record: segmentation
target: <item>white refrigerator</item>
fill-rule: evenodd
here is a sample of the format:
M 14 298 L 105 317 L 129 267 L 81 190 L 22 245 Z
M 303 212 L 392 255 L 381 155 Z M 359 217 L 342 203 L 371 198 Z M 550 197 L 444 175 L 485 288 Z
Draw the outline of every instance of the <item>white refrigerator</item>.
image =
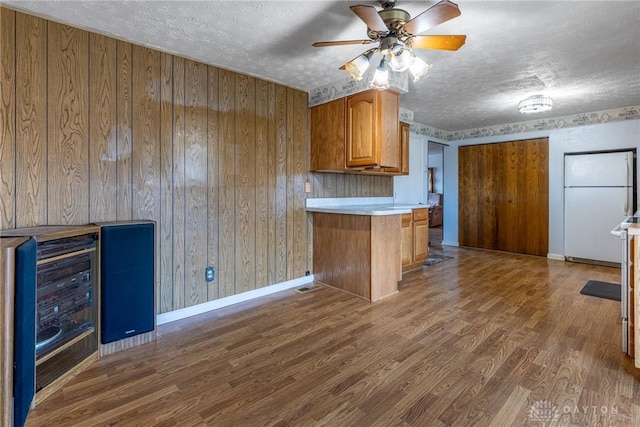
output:
M 593 261 L 619 264 L 621 260 L 620 240 L 610 234 L 611 225 L 620 223 L 624 218 L 633 214 L 634 210 L 634 153 L 630 151 L 587 154 L 565 154 L 564 193 L 564 254 L 566 259 L 585 262 Z

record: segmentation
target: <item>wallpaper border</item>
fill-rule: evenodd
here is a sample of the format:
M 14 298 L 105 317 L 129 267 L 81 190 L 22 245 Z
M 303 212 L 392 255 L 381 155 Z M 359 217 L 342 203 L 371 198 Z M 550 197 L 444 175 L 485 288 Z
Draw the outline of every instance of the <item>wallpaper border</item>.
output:
M 593 112 L 531 120 L 470 129 L 458 131 L 446 131 L 424 124 L 413 121 L 413 111 L 400 107 L 400 120 L 409 123 L 413 134 L 432 137 L 448 141 L 454 141 L 493 136 L 559 129 L 640 119 L 640 105 L 631 106 Z M 367 77 L 358 82 L 349 77 L 314 89 L 309 92 L 309 108 L 320 104 L 369 89 Z M 406 73 L 391 73 L 392 78 L 390 82 L 392 88 L 402 94 L 408 92 L 408 81 Z

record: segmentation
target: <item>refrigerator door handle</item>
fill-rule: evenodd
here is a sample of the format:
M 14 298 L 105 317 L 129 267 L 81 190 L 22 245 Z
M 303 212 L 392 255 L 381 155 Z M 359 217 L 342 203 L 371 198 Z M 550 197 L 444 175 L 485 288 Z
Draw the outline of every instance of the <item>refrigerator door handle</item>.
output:
M 627 164 L 626 173 L 627 181 L 627 185 L 632 191 L 627 193 L 627 199 L 625 203 L 624 210 L 624 215 L 633 215 L 631 206 L 633 206 L 633 188 L 635 187 L 633 181 L 633 164 L 634 158 L 633 153 L 629 152 L 626 156 Z
M 633 201 L 633 187 L 628 187 L 627 190 L 627 195 L 625 199 L 625 216 L 631 216 L 635 213 L 632 211 Z
M 629 201 L 627 196 L 625 199 L 624 208 L 623 214 L 626 215 L 631 215 L 628 212 Z
M 625 157 L 626 157 L 626 181 L 628 186 L 630 183 L 629 179 L 630 177 L 630 156 L 632 160 L 632 158 L 629 154 L 628 152 Z M 624 215 L 630 215 L 630 213 L 628 213 L 629 209 L 629 198 L 628 195 L 625 199 L 624 211 Z
M 629 185 L 630 165 L 630 157 L 628 152 L 625 157 L 626 161 L 626 179 L 627 185 Z

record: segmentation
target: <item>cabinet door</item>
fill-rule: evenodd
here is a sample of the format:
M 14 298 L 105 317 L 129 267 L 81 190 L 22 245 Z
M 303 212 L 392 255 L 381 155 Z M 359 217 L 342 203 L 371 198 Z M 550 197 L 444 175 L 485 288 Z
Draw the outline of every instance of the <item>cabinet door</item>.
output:
M 400 172 L 405 175 L 409 175 L 409 151 L 410 129 L 410 125 L 407 123 L 400 123 Z
M 417 262 L 425 260 L 428 258 L 428 238 L 429 232 L 428 211 L 427 207 L 422 209 L 413 209 L 413 261 Z
M 35 372 L 36 362 L 35 358 L 36 326 L 36 240 L 32 238 L 16 249 L 15 256 L 15 285 L 14 342 L 13 384 L 14 404 L 13 413 L 14 425 L 20 426 L 24 425 L 32 403 L 35 392 Z
M 373 89 L 347 97 L 346 109 L 347 123 L 346 154 L 346 167 L 367 167 L 374 166 L 396 168 L 400 167 L 399 147 L 399 95 L 392 91 L 381 91 Z
M 399 130 L 399 138 L 397 150 L 398 150 L 399 167 L 392 167 L 384 168 L 384 172 L 389 173 L 407 175 L 409 174 L 409 140 L 410 124 L 401 122 Z
M 413 255 L 412 251 L 413 247 L 413 235 L 412 218 L 412 214 L 402 214 L 401 241 L 401 252 L 402 266 L 404 267 L 409 265 L 412 263 Z
M 341 98 L 333 101 L 315 106 L 310 109 L 310 171 L 320 171 L 343 170 L 346 168 L 345 163 L 345 131 L 346 127 L 345 106 L 345 99 Z
M 400 167 L 400 160 L 398 144 L 399 144 L 400 125 L 399 118 L 399 96 L 396 92 L 390 91 L 382 91 L 375 90 L 379 99 L 379 111 L 377 112 L 379 121 L 380 166 L 387 167 Z
M 366 91 L 348 97 L 346 106 L 347 112 L 347 142 L 346 149 L 347 153 L 346 162 L 347 167 L 359 167 L 379 165 L 380 161 L 380 143 L 378 109 L 378 98 L 376 93 L 372 91 Z

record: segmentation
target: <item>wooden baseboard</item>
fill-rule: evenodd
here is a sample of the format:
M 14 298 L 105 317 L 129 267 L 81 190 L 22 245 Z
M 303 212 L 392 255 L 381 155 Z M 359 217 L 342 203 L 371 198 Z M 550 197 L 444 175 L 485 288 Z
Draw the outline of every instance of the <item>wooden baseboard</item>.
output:
M 372 302 L 367 298 L 363 296 L 335 286 L 316 280 L 314 280 L 314 284 L 316 284 L 342 292 L 361 299 L 368 302 Z
M 424 260 L 421 260 L 414 263 L 403 266 L 402 271 L 403 274 L 407 272 L 422 268 L 424 264 Z

